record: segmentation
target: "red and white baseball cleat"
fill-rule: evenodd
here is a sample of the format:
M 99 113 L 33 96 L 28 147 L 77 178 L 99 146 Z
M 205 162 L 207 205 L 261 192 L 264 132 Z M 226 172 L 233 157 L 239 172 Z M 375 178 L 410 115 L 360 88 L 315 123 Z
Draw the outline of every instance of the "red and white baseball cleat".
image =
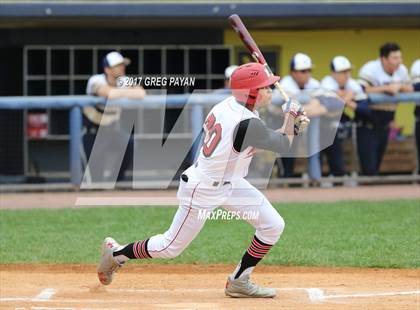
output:
M 121 268 L 124 262 L 120 262 L 116 260 L 113 256 L 113 252 L 119 248 L 120 246 L 112 237 L 106 237 L 103 242 L 101 252 L 101 258 L 97 268 L 97 272 L 99 280 L 103 285 L 109 285 L 112 281 L 114 272 Z
M 267 288 L 261 287 L 253 283 L 249 279 L 249 275 L 236 279 L 232 279 L 229 275 L 226 285 L 225 292 L 226 296 L 237 298 L 272 298 L 276 296 L 276 290 L 272 288 Z

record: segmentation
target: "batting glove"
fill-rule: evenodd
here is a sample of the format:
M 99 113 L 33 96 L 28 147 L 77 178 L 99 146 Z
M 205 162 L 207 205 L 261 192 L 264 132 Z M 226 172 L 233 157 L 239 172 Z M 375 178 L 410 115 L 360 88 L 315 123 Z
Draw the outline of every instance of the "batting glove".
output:
M 289 113 L 294 119 L 294 134 L 297 135 L 300 133 L 305 131 L 305 130 L 308 126 L 310 122 L 310 121 L 305 112 L 302 105 L 297 101 L 295 100 L 289 99 L 286 103 L 282 105 L 283 112 L 285 113 Z
M 295 119 L 295 123 L 294 127 L 295 135 L 297 135 L 300 133 L 304 132 L 309 125 L 310 121 L 310 120 L 307 116 L 305 111 L 301 111 L 303 112 L 298 112 L 300 113 Z
M 285 113 L 289 113 L 294 117 L 296 118 L 297 117 L 299 112 L 303 112 L 303 108 L 301 104 L 296 100 L 293 100 L 289 98 L 289 100 L 282 105 L 283 112 Z

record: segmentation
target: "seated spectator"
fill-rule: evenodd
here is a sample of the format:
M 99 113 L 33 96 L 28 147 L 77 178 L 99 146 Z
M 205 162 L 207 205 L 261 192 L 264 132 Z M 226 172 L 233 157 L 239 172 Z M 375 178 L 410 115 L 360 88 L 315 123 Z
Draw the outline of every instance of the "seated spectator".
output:
M 355 121 L 357 122 L 357 146 L 361 171 L 365 175 L 377 175 L 388 143 L 389 126 L 394 117 L 396 106 L 395 104 L 376 104 L 371 106 L 371 113 L 361 113 L 356 109 Z M 407 69 L 402 63 L 402 56 L 401 49 L 397 43 L 386 43 L 380 49 L 379 58 L 368 62 L 360 69 L 359 76 L 359 82 L 367 93 L 384 93 L 390 95 L 395 95 L 401 92 L 411 92 L 413 89 Z
M 415 135 L 416 139 L 417 159 L 417 173 L 420 174 L 420 105 L 416 105 L 415 110 Z M 417 59 L 412 65 L 410 71 L 413 85 L 414 91 L 419 92 L 420 92 L 420 59 Z
M 88 95 L 94 95 L 104 97 L 108 99 L 128 98 L 137 99 L 142 99 L 146 94 L 145 90 L 140 86 L 130 87 L 126 87 L 123 83 L 119 83 L 125 76 L 126 67 L 132 62 L 127 58 L 125 58 L 119 53 L 115 51 L 107 54 L 103 60 L 103 65 L 104 73 L 95 75 L 89 78 L 86 91 Z
M 322 148 L 320 126 L 321 124 L 320 117 L 328 115 L 330 118 L 327 122 L 331 124 L 332 119 L 336 117 L 337 113 L 342 111 L 343 103 L 334 92 L 326 92 L 320 89 L 320 83 L 311 76 L 312 64 L 310 57 L 301 53 L 297 53 L 292 59 L 290 65 L 290 75 L 283 78 L 280 82 L 280 84 L 288 95 L 292 98 L 296 99 L 302 103 L 307 114 L 311 121 L 308 132 L 308 146 L 309 153 L 314 155 L 310 156 L 308 160 L 308 172 L 313 185 L 318 185 L 321 177 L 321 169 L 320 156 L 318 151 Z M 281 162 L 283 165 L 283 177 L 291 177 L 294 173 L 294 158 L 282 158 Z M 299 139 L 296 139 L 292 146 L 292 153 L 297 153 L 296 144 Z M 322 137 L 323 140 L 328 140 L 330 137 Z
M 320 88 L 320 82 L 311 77 L 312 65 L 312 60 L 308 55 L 301 53 L 297 53 L 292 57 L 290 64 L 290 74 L 281 79 L 280 84 L 286 93 L 292 98 L 296 99 L 303 94 L 309 94 Z M 286 178 L 294 177 L 294 168 L 295 158 L 282 158 L 277 160 L 277 165 L 283 167 L 279 171 L 283 170 L 282 176 Z M 314 116 L 315 114 L 323 112 L 323 107 L 314 101 L 312 102 L 302 102 L 305 106 L 305 110 L 309 117 Z
M 367 108 L 367 97 L 363 91 L 362 87 L 351 77 L 351 72 L 352 66 L 349 60 L 343 56 L 337 56 L 332 59 L 330 66 L 331 74 L 323 78 L 321 82 L 321 86 L 323 89 L 335 92 L 344 102 L 346 106 L 352 110 L 356 110 L 358 106 L 361 108 Z M 342 114 L 339 126 L 333 144 L 322 152 L 326 155 L 331 175 L 338 176 L 343 176 L 345 173 L 344 161 L 343 156 L 342 141 L 351 135 L 351 118 L 345 114 Z
M 87 95 L 91 95 L 103 97 L 107 99 L 116 99 L 120 98 L 141 99 L 146 95 L 145 90 L 141 87 L 125 87 L 122 82 L 125 75 L 126 66 L 130 64 L 130 60 L 124 57 L 119 53 L 114 51 L 107 54 L 103 60 L 103 65 L 104 73 L 95 75 L 89 78 L 86 90 Z M 93 148 L 95 139 L 100 125 L 102 130 L 105 130 L 107 136 L 111 141 L 126 140 L 131 134 L 131 132 L 125 132 L 118 127 L 118 123 L 121 113 L 121 108 L 114 106 L 106 106 L 98 103 L 98 105 L 85 107 L 83 109 L 83 119 L 84 127 L 83 144 L 85 153 L 84 160 L 87 163 Z M 95 159 L 94 167 L 90 167 L 89 171 L 91 180 L 100 182 L 107 181 L 110 176 L 110 171 L 121 164 L 121 168 L 118 175 L 118 180 L 122 180 L 125 172 L 132 162 L 133 142 L 131 137 L 122 163 L 115 162 L 106 168 L 105 157 L 99 162 Z M 101 152 L 105 155 L 112 153 L 108 145 L 102 145 L 96 144 L 95 147 L 101 148 Z

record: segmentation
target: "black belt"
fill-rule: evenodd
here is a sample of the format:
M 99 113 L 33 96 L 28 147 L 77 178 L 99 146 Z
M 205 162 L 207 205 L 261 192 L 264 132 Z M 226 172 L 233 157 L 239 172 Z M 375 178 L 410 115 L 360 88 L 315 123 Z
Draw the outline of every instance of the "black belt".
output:
M 213 182 L 212 186 L 219 186 L 220 182 Z M 225 181 L 224 180 L 223 185 L 231 184 L 231 182 L 229 181 Z
M 184 182 L 188 182 L 188 176 L 186 174 L 182 174 L 181 177 L 181 178 Z M 220 182 L 216 181 L 212 183 L 212 186 L 216 187 L 219 186 Z M 229 181 L 225 181 L 224 180 L 223 185 L 231 184 L 231 182 Z

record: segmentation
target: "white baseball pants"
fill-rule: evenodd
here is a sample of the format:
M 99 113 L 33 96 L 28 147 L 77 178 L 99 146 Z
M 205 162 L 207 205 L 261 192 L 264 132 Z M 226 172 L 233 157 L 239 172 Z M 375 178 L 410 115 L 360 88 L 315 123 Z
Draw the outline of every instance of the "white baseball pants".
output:
M 212 211 L 219 206 L 228 211 L 235 212 L 239 218 L 245 218 L 256 230 L 255 234 L 259 240 L 267 244 L 274 245 L 279 239 L 284 229 L 285 224 L 283 219 L 261 192 L 244 179 L 227 184 L 221 184 L 217 187 L 209 185 L 209 182 L 205 182 L 194 168 L 190 167 L 185 173 L 188 177 L 188 182 L 181 180 L 177 196 L 180 202 L 179 207 L 169 228 L 165 233 L 153 236 L 148 240 L 148 252 L 152 258 L 172 258 L 180 255 L 185 248 L 193 241 L 205 224 L 206 218 L 200 215 L 200 210 L 202 215 L 204 211 Z M 257 214 L 257 216 L 249 218 L 249 214 Z

